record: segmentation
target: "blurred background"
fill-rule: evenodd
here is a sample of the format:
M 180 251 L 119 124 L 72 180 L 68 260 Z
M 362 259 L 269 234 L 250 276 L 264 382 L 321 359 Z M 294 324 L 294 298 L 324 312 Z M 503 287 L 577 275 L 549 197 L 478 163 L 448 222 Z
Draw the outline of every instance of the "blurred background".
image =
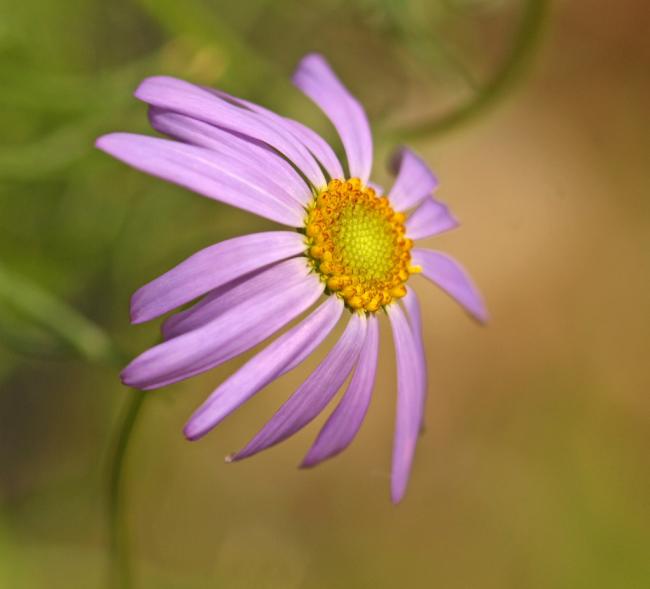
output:
M 116 130 L 147 132 L 146 108 L 131 97 L 140 78 L 165 73 L 227 90 L 307 122 L 338 146 L 332 127 L 287 81 L 297 61 L 308 51 L 321 51 L 367 108 L 376 136 L 378 182 L 390 182 L 383 163 L 396 143 L 408 142 L 433 166 L 441 180 L 440 196 L 463 222 L 462 229 L 429 241 L 429 246 L 451 252 L 468 268 L 484 293 L 493 318 L 486 328 L 476 326 L 443 294 L 421 280 L 414 285 L 422 297 L 430 381 L 426 434 L 421 438 L 408 494 L 401 506 L 391 505 L 388 492 L 395 391 L 390 335 L 384 330 L 378 384 L 369 415 L 357 440 L 343 455 L 309 472 L 296 468 L 322 423 L 322 418 L 291 440 L 245 463 L 226 465 L 222 458 L 246 442 L 316 364 L 315 358 L 271 386 L 200 442 L 186 443 L 180 430 L 189 414 L 241 360 L 150 395 L 135 426 L 123 480 L 135 586 L 145 588 L 430 588 L 650 588 L 650 372 L 647 365 L 650 346 L 650 14 L 645 0 L 345 0 L 227 2 L 216 0 L 0 0 L 0 588 L 104 588 L 110 563 L 106 499 L 108 475 L 117 430 L 131 395 L 118 381 L 119 366 L 157 340 L 159 325 L 129 326 L 127 301 L 134 290 L 202 247 L 235 235 L 271 228 L 269 223 L 133 171 L 92 148 L 98 134 Z

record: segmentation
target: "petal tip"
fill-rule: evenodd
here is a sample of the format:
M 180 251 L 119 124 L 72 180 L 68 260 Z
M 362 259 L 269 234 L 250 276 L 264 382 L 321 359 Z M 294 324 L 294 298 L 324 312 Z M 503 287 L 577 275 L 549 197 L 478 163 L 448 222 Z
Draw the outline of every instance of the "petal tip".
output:
M 308 469 L 312 468 L 317 465 L 318 461 L 310 454 L 312 453 L 308 453 L 301 462 L 298 467 L 300 469 Z
M 328 65 L 327 59 L 324 56 L 324 55 L 318 52 L 311 52 L 304 55 L 300 60 L 297 66 L 297 70 L 312 63 L 318 63 L 319 65 L 323 64 Z
M 98 137 L 95 141 L 94 146 L 98 149 L 111 154 L 111 149 L 115 139 L 121 134 L 118 133 L 109 133 Z
M 206 432 L 203 432 L 192 423 L 190 420 L 183 428 L 183 434 L 187 441 L 195 441 L 199 439 Z
M 130 323 L 134 325 L 144 323 L 146 320 L 141 315 L 138 311 L 131 310 L 129 314 Z
M 331 448 L 328 450 L 321 448 L 312 447 L 299 466 L 300 469 L 306 469 L 315 467 L 324 462 L 340 454 L 346 447 L 341 447 Z
M 139 388 L 136 383 L 136 381 L 131 373 L 132 371 L 130 370 L 131 364 L 127 365 L 121 372 L 119 376 L 121 381 L 123 385 L 133 388 Z
M 99 137 L 95 142 L 95 147 L 108 154 L 119 159 L 121 158 L 121 154 L 130 138 L 134 137 L 134 134 L 123 132 L 114 132 Z
M 140 297 L 139 295 L 140 291 L 138 289 L 132 296 L 130 300 L 129 311 L 130 322 L 133 324 L 138 324 L 143 323 L 150 319 L 150 318 L 146 316 L 140 303 Z
M 156 86 L 160 84 L 174 79 L 168 76 L 159 75 L 157 76 L 150 76 L 143 79 L 139 84 L 133 94 L 137 99 L 141 100 L 146 102 L 150 92 L 152 86 Z
M 486 314 L 486 315 L 481 316 L 477 317 L 477 320 L 480 326 L 484 327 L 488 325 L 490 321 L 490 316 Z
M 488 324 L 491 318 L 491 317 L 485 305 L 481 303 L 481 306 L 473 311 L 471 315 L 482 327 Z
M 137 357 L 129 364 L 124 368 L 120 374 L 120 380 L 125 386 L 142 391 L 147 391 L 159 388 L 162 385 L 148 383 L 146 377 L 144 380 L 141 375 L 141 365 L 138 361 L 140 357 Z
M 402 502 L 405 496 L 406 491 L 406 487 L 404 485 L 396 486 L 394 484 L 391 488 L 391 502 L 396 506 Z
M 96 148 L 102 150 L 104 149 L 103 146 L 105 138 L 109 136 L 110 135 L 103 135 L 95 139 L 94 146 Z

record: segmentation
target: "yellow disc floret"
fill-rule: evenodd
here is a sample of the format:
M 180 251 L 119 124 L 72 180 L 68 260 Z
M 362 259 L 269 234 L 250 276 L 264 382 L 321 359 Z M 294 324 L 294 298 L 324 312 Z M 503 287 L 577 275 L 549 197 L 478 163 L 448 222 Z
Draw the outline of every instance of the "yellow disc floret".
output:
M 410 274 L 418 272 L 420 268 L 411 266 L 411 255 L 412 241 L 405 237 L 405 214 L 394 212 L 385 196 L 379 197 L 372 188 L 363 187 L 359 179 L 355 178 L 345 181 L 332 179 L 326 188 L 319 193 L 309 208 L 305 224 L 308 247 L 307 253 L 314 270 L 320 274 L 329 292 L 342 298 L 350 309 L 374 312 L 406 294 L 405 284 Z

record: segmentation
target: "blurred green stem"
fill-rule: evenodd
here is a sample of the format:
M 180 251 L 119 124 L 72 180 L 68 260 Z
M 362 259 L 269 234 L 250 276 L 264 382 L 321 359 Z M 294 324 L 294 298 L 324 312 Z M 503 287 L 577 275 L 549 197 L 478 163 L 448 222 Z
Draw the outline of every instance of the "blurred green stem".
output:
M 534 53 L 543 30 L 551 0 L 524 0 L 523 10 L 511 49 L 501 66 L 491 78 L 467 101 L 446 114 L 389 132 L 390 135 L 398 136 L 400 140 L 415 139 L 442 133 L 461 124 L 474 117 L 502 97 L 525 70 Z
M 110 586 L 116 589 L 131 589 L 133 582 L 130 553 L 130 542 L 125 507 L 125 469 L 129 445 L 132 439 L 136 423 L 147 394 L 144 392 L 131 389 L 119 429 L 110 469 L 108 497 L 109 544 L 110 554 Z
M 62 345 L 51 348 L 56 351 L 74 351 L 76 355 L 90 362 L 112 366 L 121 366 L 125 356 L 106 333 L 71 306 L 39 285 L 14 272 L 0 262 L 0 304 L 4 304 L 17 311 L 27 322 L 40 327 L 56 338 L 55 342 Z M 131 589 L 132 583 L 129 549 L 128 528 L 125 515 L 125 467 L 129 445 L 133 437 L 134 428 L 146 397 L 146 393 L 132 389 L 121 420 L 110 464 L 108 479 L 107 508 L 109 530 L 110 574 L 110 585 L 116 589 Z M 34 342 L 25 338 L 25 348 L 33 353 Z M 7 330 L 0 329 L 0 335 L 7 336 Z

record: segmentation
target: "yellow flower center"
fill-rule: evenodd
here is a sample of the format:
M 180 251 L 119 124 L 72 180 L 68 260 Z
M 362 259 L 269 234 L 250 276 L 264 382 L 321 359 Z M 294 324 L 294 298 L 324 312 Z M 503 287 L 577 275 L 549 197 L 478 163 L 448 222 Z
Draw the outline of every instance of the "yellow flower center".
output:
M 308 256 L 312 266 L 326 284 L 328 292 L 341 297 L 350 309 L 374 312 L 406 294 L 405 284 L 410 274 L 419 272 L 421 268 L 410 266 L 413 241 L 405 237 L 405 214 L 394 212 L 385 196 L 379 197 L 372 188 L 363 187 L 359 179 L 355 178 L 346 181 L 331 180 L 326 188 L 319 193 L 309 207 L 304 229 L 308 240 Z

